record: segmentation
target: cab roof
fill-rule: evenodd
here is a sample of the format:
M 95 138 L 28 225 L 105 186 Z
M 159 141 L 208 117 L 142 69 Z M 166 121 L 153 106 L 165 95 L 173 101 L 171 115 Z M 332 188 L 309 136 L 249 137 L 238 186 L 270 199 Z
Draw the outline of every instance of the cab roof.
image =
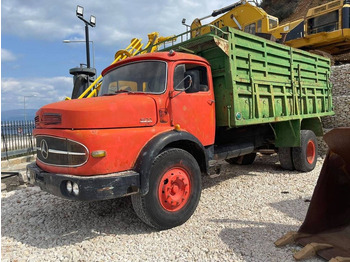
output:
M 109 71 L 124 64 L 125 64 L 138 61 L 147 60 L 160 60 L 168 62 L 172 62 L 182 60 L 193 60 L 201 62 L 203 62 L 209 65 L 209 62 L 205 59 L 196 55 L 185 53 L 177 52 L 170 50 L 172 51 L 166 52 L 157 52 L 144 54 L 131 57 L 125 59 L 109 66 L 102 71 L 102 76 L 103 76 Z

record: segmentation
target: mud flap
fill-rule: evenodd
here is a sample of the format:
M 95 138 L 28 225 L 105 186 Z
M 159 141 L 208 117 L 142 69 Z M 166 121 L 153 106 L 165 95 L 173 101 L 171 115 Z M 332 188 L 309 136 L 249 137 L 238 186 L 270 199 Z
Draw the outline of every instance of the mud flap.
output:
M 278 246 L 295 242 L 305 247 L 293 256 L 298 260 L 304 259 L 316 254 L 328 260 L 343 259 L 338 261 L 350 261 L 350 128 L 338 128 L 332 130 L 323 137 L 329 147 L 329 151 L 324 162 L 317 184 L 315 188 L 305 220 L 298 232 L 291 237 L 286 237 L 292 241 L 280 241 L 288 235 L 288 234 L 274 243 Z

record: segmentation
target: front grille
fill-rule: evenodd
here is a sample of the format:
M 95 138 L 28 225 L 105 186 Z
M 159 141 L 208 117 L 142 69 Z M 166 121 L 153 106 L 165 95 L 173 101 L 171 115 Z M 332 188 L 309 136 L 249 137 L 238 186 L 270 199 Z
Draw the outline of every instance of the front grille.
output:
M 81 143 L 64 138 L 61 138 L 49 136 L 36 136 L 37 148 L 37 159 L 42 162 L 49 165 L 67 167 L 75 167 L 80 166 L 86 163 L 88 159 L 89 153 L 87 148 Z

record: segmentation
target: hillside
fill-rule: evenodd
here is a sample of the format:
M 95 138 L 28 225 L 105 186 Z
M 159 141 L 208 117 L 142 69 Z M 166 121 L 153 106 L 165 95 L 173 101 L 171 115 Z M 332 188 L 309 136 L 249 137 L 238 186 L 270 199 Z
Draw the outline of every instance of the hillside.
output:
M 295 1 L 285 0 L 263 0 L 259 6 L 264 9 L 267 13 L 280 18 L 281 24 L 292 21 L 302 18 L 306 15 L 308 9 L 312 8 L 325 3 L 330 2 L 330 0 L 299 0 Z

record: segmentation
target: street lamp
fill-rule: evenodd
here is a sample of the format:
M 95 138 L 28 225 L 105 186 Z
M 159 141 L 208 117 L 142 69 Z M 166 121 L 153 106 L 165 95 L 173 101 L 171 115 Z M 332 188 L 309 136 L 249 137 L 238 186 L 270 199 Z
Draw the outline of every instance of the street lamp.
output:
M 95 55 L 94 42 L 91 40 L 88 41 L 92 44 L 93 60 L 93 68 L 95 68 Z M 63 40 L 63 43 L 79 43 L 86 42 L 85 40 Z
M 186 24 L 186 19 L 184 18 L 182 19 L 182 23 L 185 27 L 186 25 L 186 32 L 188 32 L 190 27 L 191 26 Z M 188 34 L 186 34 L 187 38 L 188 41 Z
M 186 26 L 186 30 L 187 32 L 189 27 L 190 29 L 190 27 L 191 26 L 186 24 L 186 20 L 184 17 L 182 20 L 182 24 Z
M 88 26 L 95 27 L 96 25 L 96 17 L 92 15 L 90 17 L 90 21 L 85 20 L 83 16 L 84 10 L 85 9 L 81 6 L 77 5 L 76 13 L 77 17 L 85 23 L 85 38 L 86 46 L 87 64 L 87 68 L 90 68 L 90 60 L 89 39 L 89 31 Z
M 26 116 L 26 97 L 35 97 L 38 95 L 33 94 L 35 95 L 23 96 L 24 100 L 24 115 L 25 123 L 27 121 Z

